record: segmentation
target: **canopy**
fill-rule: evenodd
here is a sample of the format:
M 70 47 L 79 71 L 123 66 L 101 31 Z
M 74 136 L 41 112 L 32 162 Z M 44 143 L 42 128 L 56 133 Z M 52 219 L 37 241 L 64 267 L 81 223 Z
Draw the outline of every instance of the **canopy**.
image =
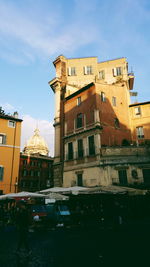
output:
M 63 193 L 61 194 L 66 193 L 73 193 L 81 191 L 87 190 L 90 188 L 84 187 L 75 186 L 73 187 L 65 187 L 67 188 L 63 187 L 57 187 L 46 189 L 38 192 L 46 194 L 53 192 L 56 193 Z
M 41 197 L 45 198 L 45 195 L 37 193 L 29 192 L 21 192 L 17 193 L 13 193 L 2 195 L 0 196 L 0 200 L 11 199 L 15 199 L 19 198 L 21 199 L 26 198 L 24 199 L 33 198 L 43 198 Z
M 89 188 L 87 188 L 87 190 L 80 192 L 78 193 L 85 194 L 126 194 L 126 193 L 131 196 L 134 195 L 145 195 L 147 192 L 147 190 L 138 189 L 129 187 L 125 187 L 119 186 L 110 185 L 108 186 L 101 186 Z
M 62 200 L 67 200 L 70 198 L 68 196 L 62 195 L 58 193 L 50 192 L 52 193 L 50 193 L 46 195 L 46 199 L 49 198 L 49 199 Z
M 81 187 L 77 186 L 64 188 L 65 187 L 56 187 L 47 189 L 40 191 L 40 193 L 45 194 L 53 193 L 68 194 L 78 195 L 79 194 L 125 194 L 127 193 L 129 195 L 143 195 L 147 193 L 147 190 L 142 190 L 134 188 L 111 185 L 108 185 L 110 186 L 98 186 L 89 188 L 87 187 Z

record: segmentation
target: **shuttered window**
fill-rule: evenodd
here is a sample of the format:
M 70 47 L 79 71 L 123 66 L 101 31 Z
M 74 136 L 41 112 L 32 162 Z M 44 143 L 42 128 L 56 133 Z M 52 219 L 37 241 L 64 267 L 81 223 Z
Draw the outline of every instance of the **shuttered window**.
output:
M 139 107 L 135 107 L 135 115 L 140 115 L 141 114 L 141 110 L 140 105 Z
M 92 67 L 93 66 L 84 66 L 84 75 L 88 75 L 93 74 Z
M 143 139 L 144 137 L 144 133 L 143 126 L 138 127 L 136 128 L 137 136 L 139 139 Z
M 6 135 L 4 134 L 0 134 L 0 144 L 6 144 Z
M 3 181 L 4 169 L 4 167 L 2 166 L 0 166 L 0 181 Z
M 114 76 L 118 76 L 122 75 L 122 68 L 121 67 L 117 67 L 112 69 L 113 75 Z
M 104 70 L 103 70 L 99 72 L 99 78 L 100 80 L 105 79 L 105 74 Z
M 76 76 L 76 68 L 74 67 L 69 67 L 68 70 L 68 76 Z

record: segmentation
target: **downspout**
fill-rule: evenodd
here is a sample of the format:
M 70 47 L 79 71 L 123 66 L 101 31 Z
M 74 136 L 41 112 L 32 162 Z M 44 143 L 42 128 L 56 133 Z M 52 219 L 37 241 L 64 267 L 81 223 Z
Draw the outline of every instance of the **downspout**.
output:
M 13 147 L 12 158 L 11 170 L 10 183 L 10 191 L 11 193 L 12 183 L 13 177 L 14 163 L 15 150 L 15 146 L 16 132 L 16 128 L 17 124 L 15 121 L 14 135 Z

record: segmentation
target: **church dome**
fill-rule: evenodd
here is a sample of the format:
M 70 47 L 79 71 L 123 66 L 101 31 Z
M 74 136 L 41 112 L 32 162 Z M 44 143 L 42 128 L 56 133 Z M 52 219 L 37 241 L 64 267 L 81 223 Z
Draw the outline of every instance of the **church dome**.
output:
M 27 145 L 24 148 L 23 152 L 30 155 L 31 154 L 38 154 L 46 156 L 48 155 L 49 151 L 48 147 L 45 141 L 39 134 L 39 129 L 36 128 L 34 132 L 34 135 L 27 141 Z

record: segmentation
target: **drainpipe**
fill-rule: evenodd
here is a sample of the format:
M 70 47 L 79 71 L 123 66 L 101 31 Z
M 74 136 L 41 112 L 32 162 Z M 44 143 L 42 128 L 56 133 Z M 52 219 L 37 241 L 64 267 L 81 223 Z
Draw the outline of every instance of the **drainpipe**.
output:
M 15 150 L 15 146 L 16 132 L 16 128 L 17 124 L 15 120 L 14 136 L 13 146 L 12 159 L 11 169 L 10 184 L 10 191 L 11 193 L 12 183 L 13 176 L 14 162 Z

